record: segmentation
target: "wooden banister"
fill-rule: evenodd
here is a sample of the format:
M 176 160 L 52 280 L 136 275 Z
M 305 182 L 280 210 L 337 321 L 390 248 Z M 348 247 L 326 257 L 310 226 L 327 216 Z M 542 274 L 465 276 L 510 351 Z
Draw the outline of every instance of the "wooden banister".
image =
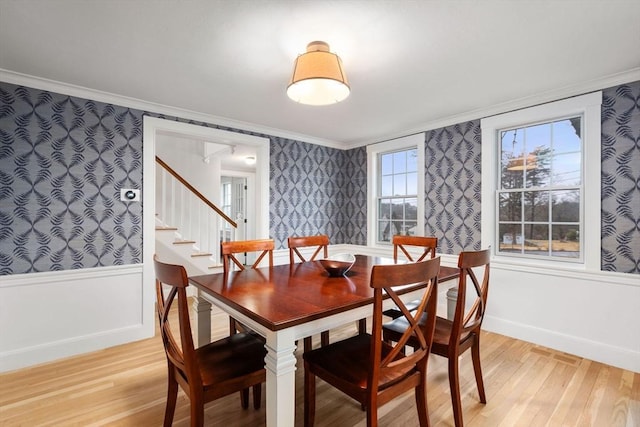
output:
M 237 223 L 229 217 L 220 209 L 203 195 L 188 182 L 180 175 L 161 159 L 157 155 L 155 158 L 157 163 L 162 167 L 184 186 L 204 203 L 208 206 L 224 219 L 228 223 L 234 228 L 237 228 Z

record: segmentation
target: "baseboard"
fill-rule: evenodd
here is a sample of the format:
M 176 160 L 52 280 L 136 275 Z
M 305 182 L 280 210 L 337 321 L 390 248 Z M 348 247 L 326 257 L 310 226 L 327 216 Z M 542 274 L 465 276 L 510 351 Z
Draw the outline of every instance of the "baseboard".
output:
M 609 365 L 635 372 L 640 374 L 640 352 L 618 347 L 557 332 L 486 315 L 483 324 L 483 329 L 492 332 L 529 342 Z
M 72 338 L 16 350 L 0 354 L 0 372 L 6 372 L 28 367 L 86 353 L 101 350 L 109 347 L 149 338 L 148 328 L 141 324 L 116 330 Z

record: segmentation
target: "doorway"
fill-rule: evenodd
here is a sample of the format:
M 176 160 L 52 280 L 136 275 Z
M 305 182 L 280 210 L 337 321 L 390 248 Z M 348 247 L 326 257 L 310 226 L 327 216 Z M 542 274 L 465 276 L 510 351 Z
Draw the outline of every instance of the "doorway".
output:
M 145 304 L 152 316 L 154 299 L 153 288 L 154 279 L 153 266 L 153 255 L 155 251 L 155 214 L 156 164 L 155 160 L 156 150 L 156 141 L 159 135 L 172 135 L 179 138 L 206 141 L 211 141 L 231 146 L 252 146 L 255 150 L 255 172 L 252 178 L 247 177 L 248 189 L 247 198 L 255 199 L 255 206 L 253 231 L 247 228 L 245 236 L 253 234 L 254 238 L 269 238 L 269 139 L 260 137 L 152 117 L 145 116 L 143 126 L 143 187 L 142 191 L 143 213 L 143 278 L 145 293 L 144 298 Z M 251 191 L 251 181 L 255 190 Z

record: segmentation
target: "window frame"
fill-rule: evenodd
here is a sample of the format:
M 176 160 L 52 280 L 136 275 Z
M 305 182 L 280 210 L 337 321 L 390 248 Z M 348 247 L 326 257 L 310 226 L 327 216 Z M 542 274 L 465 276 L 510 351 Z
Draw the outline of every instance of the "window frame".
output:
M 367 241 L 369 246 L 386 247 L 392 244 L 389 242 L 378 242 L 377 217 L 378 202 L 380 179 L 380 166 L 378 160 L 380 154 L 390 153 L 415 148 L 417 152 L 417 216 L 416 235 L 423 235 L 425 223 L 425 132 L 420 133 L 391 140 L 369 145 L 367 147 L 367 197 L 368 201 L 367 218 Z
M 591 93 L 505 113 L 481 119 L 482 145 L 482 162 L 481 239 L 483 247 L 491 246 L 493 259 L 510 263 L 552 266 L 575 269 L 600 270 L 601 224 L 601 201 L 600 197 L 601 179 L 601 115 L 602 91 Z M 573 116 L 582 116 L 582 182 L 581 229 L 583 233 L 581 240 L 582 249 L 581 260 L 552 258 L 545 256 L 541 256 L 498 253 L 498 218 L 497 201 L 499 186 L 499 174 L 500 162 L 498 158 L 500 147 L 500 130 L 525 127 L 538 123 L 551 122 Z

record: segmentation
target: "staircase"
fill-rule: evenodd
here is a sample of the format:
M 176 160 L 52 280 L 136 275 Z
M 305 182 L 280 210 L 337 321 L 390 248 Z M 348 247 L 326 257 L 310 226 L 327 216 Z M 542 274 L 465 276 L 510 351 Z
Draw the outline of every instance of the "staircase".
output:
M 161 220 L 156 219 L 155 237 L 156 249 L 156 254 L 165 262 L 184 265 L 188 275 L 197 275 L 213 273 L 222 271 L 222 264 L 214 259 L 212 253 L 203 252 L 199 250 L 198 243 L 194 240 L 186 240 L 182 238 L 178 228 L 164 225 Z
M 220 261 L 220 239 L 233 240 L 237 224 L 216 206 L 206 198 L 181 176 L 156 156 L 156 162 L 160 166 L 157 171 L 156 229 L 155 227 L 156 253 L 163 261 L 183 265 L 187 271 L 187 275 L 199 275 L 222 271 L 222 265 Z

